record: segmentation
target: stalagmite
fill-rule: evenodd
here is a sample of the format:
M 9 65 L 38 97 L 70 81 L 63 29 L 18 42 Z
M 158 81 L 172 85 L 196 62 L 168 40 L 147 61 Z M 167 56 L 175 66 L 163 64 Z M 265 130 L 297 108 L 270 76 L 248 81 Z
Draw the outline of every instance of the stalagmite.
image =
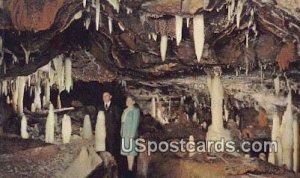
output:
M 100 20 L 101 17 L 100 0 L 96 0 L 96 15 L 95 22 L 97 32 L 99 29 L 99 25 L 101 22 L 100 23 L 101 18 Z
M 83 0 L 83 6 L 85 9 L 86 5 L 87 0 Z
M 119 14 L 119 12 L 120 6 L 119 1 L 120 0 L 107 0 L 113 7 Z
M 6 99 L 6 103 L 9 104 L 11 104 L 10 96 L 8 95 Z
M 211 85 L 209 88 L 211 100 L 211 104 L 212 122 L 210 126 L 209 125 L 208 130 L 206 138 L 207 141 L 219 141 L 223 138 L 225 141 L 231 139 L 230 132 L 223 127 L 223 118 L 222 120 L 223 112 L 223 106 L 224 92 L 223 88 L 219 74 L 215 74 L 214 78 L 210 79 L 212 81 L 208 80 L 208 86 Z M 212 76 L 208 76 L 209 78 Z M 212 148 L 207 148 L 210 149 Z
M 97 116 L 97 120 L 95 130 L 95 150 L 98 151 L 105 151 L 105 145 L 106 147 L 105 141 L 106 137 L 105 122 L 105 116 L 103 111 L 99 111 Z
M 294 140 L 293 155 L 293 171 L 297 173 L 298 171 L 299 173 L 299 158 L 300 160 L 299 155 L 300 157 L 299 152 L 299 125 L 296 118 L 295 120 L 294 118 L 293 125 L 293 136 Z
M 90 118 L 90 116 L 89 115 L 85 115 L 84 120 L 83 126 L 82 137 L 85 139 L 89 139 L 93 136 L 91 123 Z
M 27 119 L 25 115 L 24 114 L 21 120 L 21 137 L 24 139 L 28 139 L 29 137 L 29 135 L 27 131 Z
M 61 109 L 62 107 L 61 101 L 60 94 L 58 94 L 57 99 L 57 109 Z
M 22 115 L 23 113 L 23 103 L 24 93 L 26 82 L 27 77 L 25 77 L 21 76 L 23 77 L 18 77 L 17 80 L 19 81 L 18 84 L 18 98 L 17 102 L 18 104 L 17 103 L 18 109 L 18 113 Z
M 240 26 L 241 15 L 243 10 L 243 5 L 244 7 L 245 0 L 238 0 L 238 2 L 236 10 L 236 20 L 237 28 L 241 27 Z
M 193 32 L 194 38 L 194 45 L 197 58 L 198 62 L 200 62 L 202 55 L 204 46 L 205 38 L 204 18 L 203 15 L 196 15 L 193 19 L 194 28 Z
M 31 106 L 31 112 L 36 112 L 36 108 L 35 103 L 32 103 Z
M 154 118 L 156 118 L 156 104 L 155 97 L 152 97 L 151 102 L 151 116 Z
M 280 137 L 280 118 L 279 118 L 277 113 L 276 112 L 273 116 L 272 133 L 271 137 L 272 141 L 277 141 Z M 268 161 L 270 163 L 276 165 L 277 163 L 277 154 L 280 154 L 277 152 L 279 151 L 275 152 L 276 150 L 273 149 L 273 148 L 269 148 L 271 149 L 269 154 Z M 277 143 L 278 145 L 278 142 Z
M 112 18 L 108 16 L 108 23 L 109 33 L 112 34 L 113 30 L 113 19 Z
M 45 142 L 48 143 L 54 143 L 54 138 L 55 134 L 54 136 L 55 124 L 55 119 L 54 108 L 52 104 L 50 104 L 49 108 L 49 112 L 47 117 L 46 124 L 45 129 L 46 127 L 45 134 Z
M 95 151 L 95 150 L 90 147 L 88 147 L 88 148 L 84 146 L 85 147 L 81 147 L 81 150 L 78 156 L 74 160 L 69 167 L 65 170 L 61 176 L 57 176 L 55 177 L 72 178 L 82 178 L 89 177 L 92 171 L 93 172 L 98 166 L 103 164 L 103 160 L 100 157 Z
M 162 61 L 165 61 L 166 57 L 167 50 L 168 44 L 168 36 L 166 35 L 162 35 L 161 38 L 160 46 L 160 50 Z
M 190 135 L 189 138 L 189 140 L 187 148 L 188 153 L 189 157 L 193 157 L 196 153 L 196 145 L 195 140 L 193 135 Z
M 65 114 L 62 120 L 62 140 L 64 144 L 69 143 L 71 138 L 72 130 L 71 117 L 66 114 Z
M 72 63 L 70 58 L 66 58 L 65 63 L 65 83 L 66 91 L 69 93 L 73 86 L 72 73 Z
M 275 92 L 276 96 L 278 96 L 280 91 L 280 83 L 279 76 L 277 76 L 274 80 L 274 84 Z
M 291 137 L 293 134 L 293 123 L 292 104 L 292 100 L 291 91 L 290 91 L 287 98 L 288 102 L 288 104 L 285 112 L 284 113 L 280 130 L 281 132 L 282 153 L 282 163 L 286 166 L 288 170 L 292 170 L 293 166 L 292 165 L 293 158 L 292 160 L 293 150 L 293 140 Z
M 176 25 L 176 40 L 177 46 L 179 45 L 182 39 L 182 34 L 183 18 L 180 16 L 176 15 L 175 17 Z
M 168 119 L 167 121 L 166 119 L 163 115 L 162 111 L 162 107 L 158 107 L 157 109 L 156 116 L 157 121 L 161 123 L 163 125 L 164 125 L 169 123 Z

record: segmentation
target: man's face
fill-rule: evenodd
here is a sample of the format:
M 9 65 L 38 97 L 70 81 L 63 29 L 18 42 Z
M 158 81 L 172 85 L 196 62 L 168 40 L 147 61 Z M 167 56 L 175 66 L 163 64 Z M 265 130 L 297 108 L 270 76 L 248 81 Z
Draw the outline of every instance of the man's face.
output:
M 106 92 L 104 93 L 103 94 L 103 99 L 104 103 L 106 103 L 110 101 L 112 96 L 111 97 L 110 93 Z

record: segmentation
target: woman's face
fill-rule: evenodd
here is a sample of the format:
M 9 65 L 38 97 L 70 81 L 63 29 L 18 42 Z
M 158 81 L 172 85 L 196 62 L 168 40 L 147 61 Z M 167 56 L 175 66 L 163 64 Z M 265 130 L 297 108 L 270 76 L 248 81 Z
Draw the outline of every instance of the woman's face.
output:
M 135 103 L 135 102 L 131 97 L 127 97 L 126 102 L 126 106 L 128 107 L 132 107 Z

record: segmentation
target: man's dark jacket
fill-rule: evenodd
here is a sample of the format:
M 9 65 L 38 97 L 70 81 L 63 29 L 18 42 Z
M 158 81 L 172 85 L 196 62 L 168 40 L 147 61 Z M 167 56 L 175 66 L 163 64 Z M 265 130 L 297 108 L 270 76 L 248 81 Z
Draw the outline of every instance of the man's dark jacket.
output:
M 119 107 L 111 103 L 109 107 L 106 109 L 102 104 L 98 109 L 98 111 L 102 110 L 105 114 L 106 135 L 106 151 L 110 152 L 113 156 L 118 157 L 118 156 L 120 153 L 120 141 L 121 143 L 120 134 L 121 120 L 120 111 Z

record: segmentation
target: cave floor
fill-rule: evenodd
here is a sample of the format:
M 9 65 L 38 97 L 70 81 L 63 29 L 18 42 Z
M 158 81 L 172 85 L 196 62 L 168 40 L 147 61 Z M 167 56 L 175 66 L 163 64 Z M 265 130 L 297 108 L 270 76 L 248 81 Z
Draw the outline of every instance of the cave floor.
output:
M 44 142 L 37 140 L 24 140 L 15 136 L 16 137 L 8 136 L 0 136 L 0 178 L 25 177 L 63 177 L 64 173 L 76 159 L 80 153 L 83 146 L 88 147 L 93 143 L 91 140 L 74 139 L 70 144 L 61 145 L 49 144 L 45 144 Z

